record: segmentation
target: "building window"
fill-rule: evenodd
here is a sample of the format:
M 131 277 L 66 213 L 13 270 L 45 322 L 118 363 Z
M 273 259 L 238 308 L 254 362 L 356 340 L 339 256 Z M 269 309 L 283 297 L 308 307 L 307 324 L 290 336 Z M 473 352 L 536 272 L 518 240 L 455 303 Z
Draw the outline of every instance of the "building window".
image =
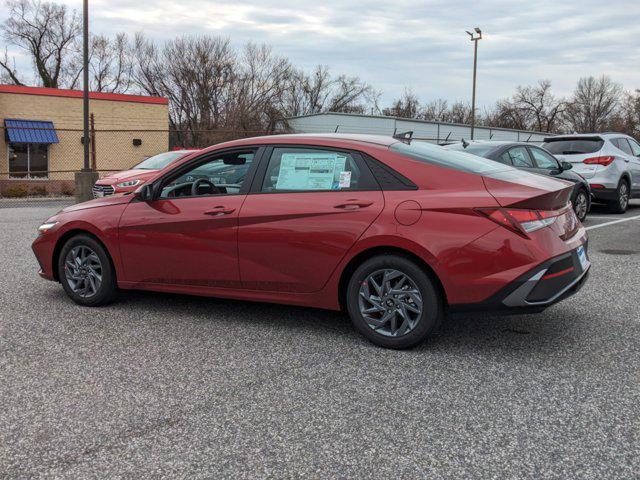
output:
M 8 145 L 9 171 L 10 178 L 48 178 L 48 155 L 49 145 L 38 143 L 14 143 L 10 142 Z

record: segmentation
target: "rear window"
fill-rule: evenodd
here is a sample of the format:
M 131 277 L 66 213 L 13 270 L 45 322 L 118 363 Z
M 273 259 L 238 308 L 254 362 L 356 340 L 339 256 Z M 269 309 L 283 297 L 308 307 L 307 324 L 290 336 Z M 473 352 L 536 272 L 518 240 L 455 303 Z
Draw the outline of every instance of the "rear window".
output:
M 591 138 L 565 138 L 561 139 L 551 139 L 545 140 L 544 147 L 545 149 L 554 154 L 566 155 L 595 153 L 601 149 L 604 143 L 603 139 Z
M 494 161 L 477 156 L 473 154 L 449 150 L 439 146 L 427 143 L 414 141 L 409 144 L 401 142 L 393 144 L 389 147 L 391 150 L 415 160 L 461 171 L 477 174 L 485 174 L 511 168 Z
M 462 143 L 458 143 L 445 146 L 446 149 L 451 150 L 459 151 L 473 154 L 478 156 L 485 157 L 493 150 L 497 147 L 489 145 L 483 145 L 473 144 L 469 145 L 465 148 Z

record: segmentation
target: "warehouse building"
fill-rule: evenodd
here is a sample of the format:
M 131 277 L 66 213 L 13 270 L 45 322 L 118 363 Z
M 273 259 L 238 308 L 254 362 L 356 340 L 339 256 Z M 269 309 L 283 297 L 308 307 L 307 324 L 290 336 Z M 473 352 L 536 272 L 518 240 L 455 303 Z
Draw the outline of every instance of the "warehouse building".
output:
M 4 85 L 0 85 L 0 122 L 4 131 L 0 143 L 0 195 L 10 195 L 22 192 L 49 194 L 73 194 L 75 172 L 83 167 L 83 91 Z M 110 171 L 126 169 L 153 155 L 168 150 L 168 102 L 167 98 L 91 92 L 90 97 L 90 111 L 93 116 L 94 129 L 90 138 L 95 140 L 91 149 L 93 166 L 100 171 Z
M 469 125 L 419 120 L 386 116 L 365 115 L 332 112 L 292 117 L 287 120 L 288 127 L 298 133 L 344 133 L 390 135 L 409 131 L 413 132 L 413 137 L 438 144 L 471 139 L 471 129 Z M 475 126 L 474 139 L 479 140 L 495 140 L 540 142 L 550 134 L 538 132 L 489 127 Z

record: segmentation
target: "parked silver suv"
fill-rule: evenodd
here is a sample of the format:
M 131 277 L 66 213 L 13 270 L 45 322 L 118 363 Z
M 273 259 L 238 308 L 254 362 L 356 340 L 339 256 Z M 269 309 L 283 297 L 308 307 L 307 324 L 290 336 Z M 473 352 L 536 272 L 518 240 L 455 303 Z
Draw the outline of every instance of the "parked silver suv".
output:
M 640 198 L 640 144 L 635 140 L 627 135 L 616 133 L 604 133 L 602 134 L 582 134 L 564 135 L 545 138 L 543 146 L 561 161 L 566 161 L 573 164 L 573 171 L 581 175 L 589 182 L 595 202 L 606 203 L 611 211 L 615 213 L 624 213 L 627 209 L 630 198 Z

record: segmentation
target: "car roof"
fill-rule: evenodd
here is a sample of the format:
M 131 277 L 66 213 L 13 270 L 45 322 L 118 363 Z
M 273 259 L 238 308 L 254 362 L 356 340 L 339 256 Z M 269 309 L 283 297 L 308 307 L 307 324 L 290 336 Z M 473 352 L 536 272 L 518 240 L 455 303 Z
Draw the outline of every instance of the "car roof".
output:
M 607 139 L 621 137 L 627 137 L 631 138 L 627 134 L 615 132 L 605 132 L 601 133 L 580 133 L 566 134 L 556 135 L 545 138 L 545 141 L 549 140 L 553 141 L 554 140 L 570 139 L 579 138 L 587 138 L 596 139 L 594 138 Z
M 316 133 L 312 134 L 288 134 L 270 135 L 246 138 L 234 140 L 208 147 L 208 149 L 215 149 L 247 145 L 266 144 L 293 143 L 293 144 L 318 143 L 325 144 L 330 142 L 353 143 L 364 143 L 378 145 L 387 147 L 400 141 L 392 136 L 355 134 L 323 133 Z
M 510 145 L 518 145 L 539 146 L 532 142 L 515 141 L 501 140 L 474 140 L 470 141 L 465 141 L 471 145 L 484 145 L 497 147 L 501 146 Z M 453 144 L 459 145 L 460 143 L 457 142 Z

